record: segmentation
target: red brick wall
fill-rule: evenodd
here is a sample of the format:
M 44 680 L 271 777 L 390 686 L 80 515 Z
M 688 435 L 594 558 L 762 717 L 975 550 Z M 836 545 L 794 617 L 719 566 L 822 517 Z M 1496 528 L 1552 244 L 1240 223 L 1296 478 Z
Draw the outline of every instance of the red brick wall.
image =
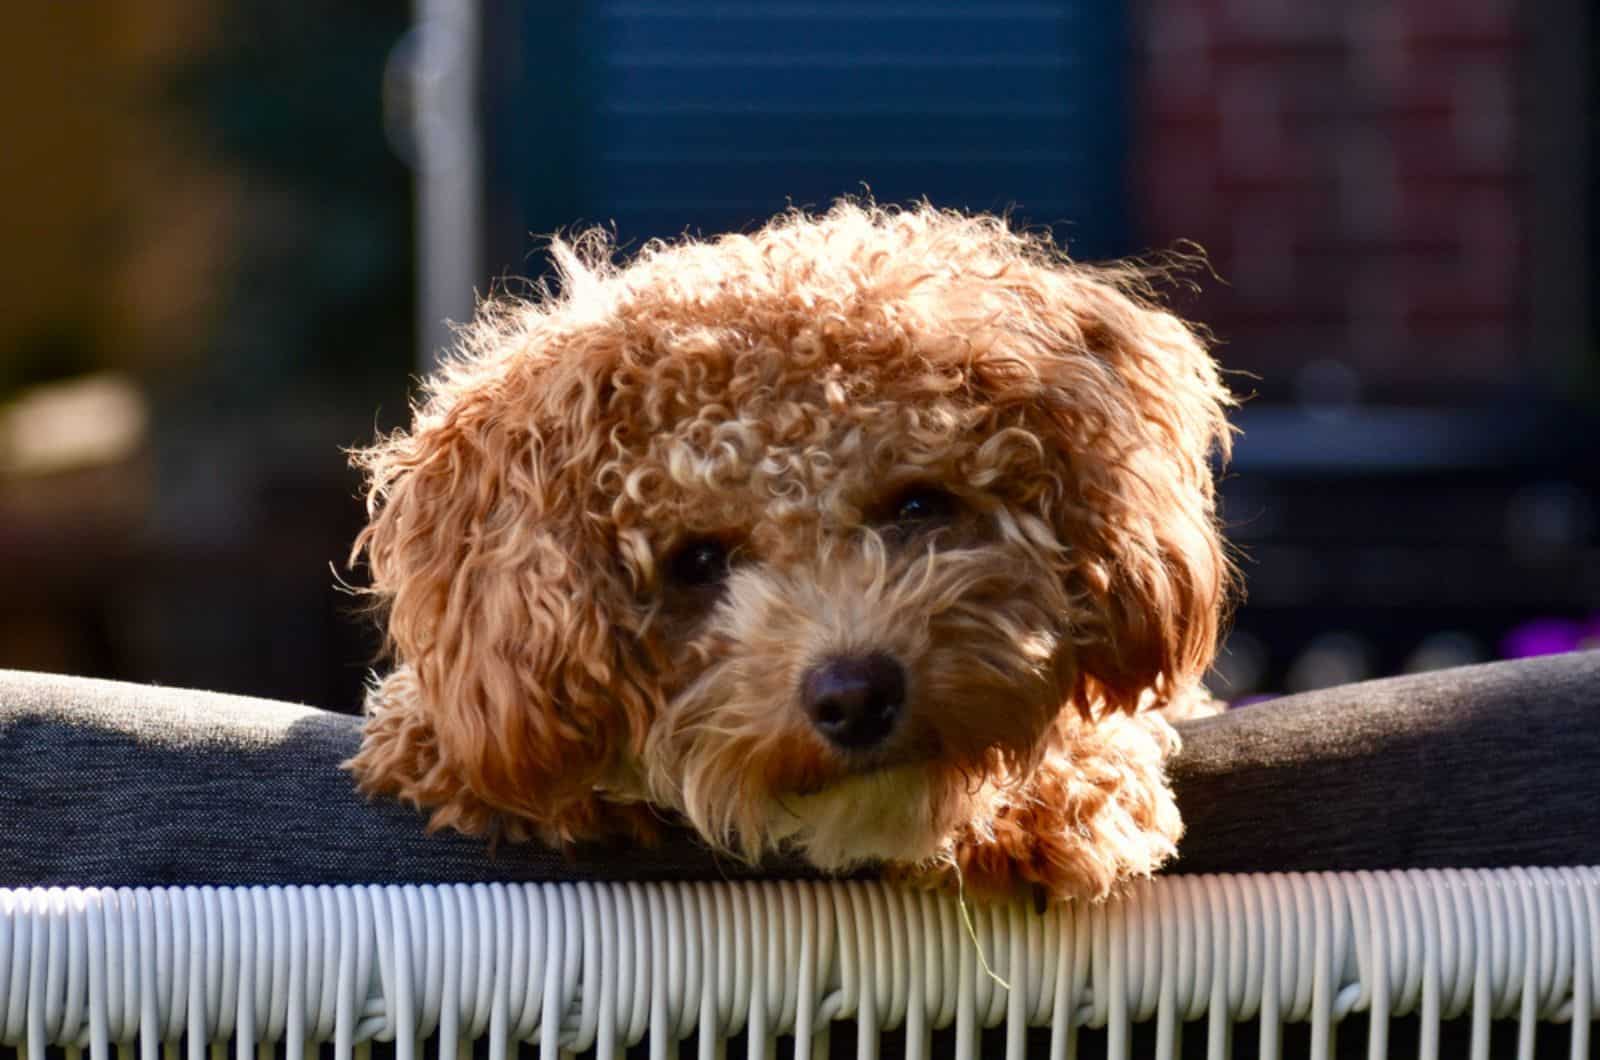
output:
M 1141 75 L 1134 172 L 1144 239 L 1155 248 L 1190 238 L 1203 245 L 1226 285 L 1209 280 L 1194 313 L 1224 339 L 1223 362 L 1261 374 L 1261 393 L 1291 393 L 1305 363 L 1332 359 L 1352 368 L 1368 395 L 1515 379 L 1527 340 L 1524 291 L 1526 228 L 1518 87 L 1524 44 L 1512 0 L 1144 0 L 1137 9 Z

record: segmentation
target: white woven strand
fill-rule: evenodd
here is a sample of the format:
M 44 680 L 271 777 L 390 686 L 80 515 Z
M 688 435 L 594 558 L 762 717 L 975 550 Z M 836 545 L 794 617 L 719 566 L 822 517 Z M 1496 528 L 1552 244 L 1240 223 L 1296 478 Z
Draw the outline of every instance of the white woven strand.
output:
M 782 929 L 775 932 L 777 939 L 777 960 L 771 981 L 777 987 L 774 1014 L 771 1022 L 773 1049 L 778 1049 L 778 1040 L 784 1035 L 793 1035 L 798 1019 L 799 997 L 798 969 L 801 958 L 802 929 L 796 883 L 791 882 L 778 883 L 775 897 L 776 911 Z
M 15 942 L 20 926 L 17 909 L 19 899 L 15 892 L 0 891 L 0 1043 L 13 1044 L 19 1039 L 20 1014 L 24 1011 L 26 995 L 19 973 L 25 976 L 26 968 L 22 963 L 20 947 Z M 13 990 L 13 980 L 18 983 Z
M 45 1044 L 53 1039 L 49 1024 L 51 1007 L 55 1004 L 56 986 L 64 964 L 61 942 L 52 929 L 48 895 L 43 895 L 36 908 L 30 908 L 30 958 L 34 967 L 28 983 L 30 999 L 38 999 L 29 1004 L 27 1014 L 27 1060 L 45 1060 L 44 1052 Z
M 42 1060 L 45 1041 L 43 1030 L 43 1007 L 39 1000 L 44 984 L 45 960 L 38 928 L 38 916 L 34 913 L 31 895 L 19 902 L 15 917 L 17 929 L 15 940 L 16 972 L 12 977 L 13 1003 L 17 1016 L 12 1022 L 14 1037 L 9 1037 L 8 1042 L 16 1041 L 19 1047 L 19 1060 Z
M 725 936 L 727 932 L 719 932 L 716 927 L 719 915 L 716 896 L 712 888 L 702 883 L 693 888 L 693 898 L 697 919 L 699 944 L 702 956 L 697 1051 L 697 1060 L 721 1060 L 725 1053 L 726 1031 L 728 1012 L 725 1002 L 727 977 L 729 973 L 727 948 L 719 943 L 719 936 Z M 809 992 L 813 986 L 802 983 L 802 992 Z M 809 970 L 803 967 L 802 974 Z
M 1589 1055 L 1590 1025 L 1595 1016 L 1596 983 L 1600 980 L 1600 882 L 1590 879 L 1586 887 L 1581 873 L 1571 869 L 1561 869 L 1561 875 L 1568 888 L 1575 928 L 1575 958 L 1573 1007 L 1569 1016 L 1571 1027 L 1570 1060 L 1582 1060 Z
M 1572 1057 L 1587 1056 L 1600 1003 L 1600 870 L 1564 868 L 1175 878 L 1139 886 L 1124 900 L 1101 906 L 970 905 L 970 929 L 956 901 L 875 883 L 498 885 L 437 887 L 306 887 L 0 891 L 0 1042 L 33 1059 L 48 1045 L 87 1051 L 87 1060 L 172 1057 L 185 1039 L 190 1060 L 258 1060 L 281 1045 L 288 1060 L 331 1041 L 339 1060 L 361 1055 L 370 1040 L 394 1041 L 398 1060 L 414 1060 L 429 1039 L 451 1060 L 485 1036 L 493 1060 L 525 1041 L 550 1060 L 590 1051 L 610 1060 L 648 1036 L 653 1060 L 674 1060 L 682 1038 L 698 1037 L 698 1060 L 724 1060 L 727 1038 L 745 1032 L 751 1060 L 772 1056 L 778 1036 L 795 1035 L 795 1056 L 826 1060 L 827 1025 L 842 1018 L 858 1021 L 857 1055 L 872 1060 L 882 1031 L 905 1028 L 907 1060 L 925 1060 L 932 1031 L 954 1025 L 957 1058 L 976 1057 L 982 1031 L 1003 1026 L 1007 1060 L 1024 1060 L 1030 1026 L 1051 1025 L 1051 1060 L 1076 1056 L 1079 1027 L 1104 1027 L 1110 1057 L 1130 1056 L 1132 1025 L 1154 1020 L 1156 1056 L 1177 1056 L 1185 1022 L 1204 1018 L 1207 1056 L 1229 1055 L 1234 1022 L 1260 1020 L 1260 1056 L 1278 1055 L 1283 1022 L 1310 1021 L 1313 1056 L 1331 1056 L 1337 1024 L 1353 1011 L 1369 1014 L 1369 1054 L 1387 1051 L 1392 1018 L 1418 1016 L 1418 1055 L 1437 1057 L 1441 1022 L 1469 1019 L 1472 1056 L 1486 1056 L 1491 1019 L 1517 1019 L 1518 1056 L 1531 1056 L 1538 1021 L 1569 1022 Z
M 1211 934 L 1211 987 L 1208 1006 L 1207 1047 L 1207 1060 L 1226 1060 L 1230 1053 L 1230 1035 L 1232 1016 L 1229 1010 L 1227 986 L 1231 968 L 1229 943 L 1242 932 L 1224 929 L 1234 925 L 1228 918 L 1225 881 L 1219 881 L 1219 885 L 1205 890 L 1208 908 L 1206 922 L 1216 927 Z
M 1422 975 L 1418 1038 L 1418 1060 L 1437 1060 L 1440 1028 L 1453 995 L 1460 992 L 1452 988 L 1455 984 L 1446 981 L 1443 969 L 1456 967 L 1456 949 L 1463 940 L 1459 939 L 1453 892 L 1440 886 L 1439 876 L 1425 872 L 1422 884 L 1415 889 L 1421 911 L 1422 945 Z
M 819 932 L 816 921 L 816 901 L 813 887 L 808 884 L 801 886 L 798 897 L 799 953 L 793 976 L 796 992 L 794 1036 L 794 1055 L 797 1059 L 809 1056 L 813 1060 L 824 1060 L 826 1053 L 826 1033 L 819 1034 L 817 1015 L 820 1008 L 817 987 L 817 976 Z M 721 1034 L 720 1026 L 708 1027 L 702 1024 L 700 1030 L 703 1039 L 708 1034 Z M 707 1050 L 702 1043 L 701 1056 L 703 1060 Z M 707 959 L 715 956 L 708 948 Z
M 131 889 L 121 888 L 114 892 L 114 900 L 107 900 L 104 905 L 107 971 L 107 988 L 111 1002 L 107 1017 L 112 1022 L 108 1029 L 109 1038 L 117 1050 L 117 1060 L 134 1060 L 133 1043 L 136 1039 L 143 1060 L 154 1060 L 160 1045 L 152 1023 L 150 1034 L 142 1034 L 137 1021 L 129 1024 L 128 1016 L 145 1011 L 137 992 L 142 981 L 139 973 L 139 930 L 136 912 L 137 897 Z
M 933 962 L 937 953 L 939 930 L 937 910 L 930 894 L 905 891 L 901 897 L 901 911 L 906 924 L 908 971 L 905 1060 L 926 1060 L 930 1052 L 931 1024 L 940 1003 L 939 985 L 942 979 L 933 972 Z

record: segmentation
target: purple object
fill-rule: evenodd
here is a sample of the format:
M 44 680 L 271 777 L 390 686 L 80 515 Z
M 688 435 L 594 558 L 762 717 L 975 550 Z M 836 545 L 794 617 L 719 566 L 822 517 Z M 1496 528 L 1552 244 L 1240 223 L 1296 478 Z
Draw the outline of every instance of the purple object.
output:
M 1554 619 L 1540 619 L 1528 622 L 1511 630 L 1502 641 L 1501 650 L 1503 657 L 1518 658 L 1558 654 L 1600 645 L 1600 614 L 1585 621 Z

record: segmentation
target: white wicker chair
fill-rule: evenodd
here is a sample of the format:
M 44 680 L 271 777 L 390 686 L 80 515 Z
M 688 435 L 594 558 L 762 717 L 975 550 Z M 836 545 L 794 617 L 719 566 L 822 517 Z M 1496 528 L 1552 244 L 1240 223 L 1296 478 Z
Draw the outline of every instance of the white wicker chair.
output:
M 1441 1021 L 1469 1021 L 1471 1057 L 1488 1057 L 1490 1020 L 1516 1020 L 1518 1057 L 1532 1057 L 1539 1020 L 1569 1024 L 1569 1057 L 1587 1057 L 1600 998 L 1600 869 L 1557 869 L 1197 876 L 1161 879 L 1105 906 L 977 906 L 873 883 L 528 884 L 524 885 L 0 890 L 0 1041 L 26 1060 L 42 1060 L 49 1046 L 143 1059 L 274 1056 L 295 1060 L 329 1045 L 338 1060 L 389 1042 L 397 1059 L 483 1055 L 499 1060 L 528 1042 L 543 1060 L 582 1054 L 608 1059 L 643 1041 L 652 1060 L 665 1060 L 691 1035 L 701 1060 L 723 1057 L 729 1038 L 741 1035 L 750 1060 L 776 1057 L 778 1039 L 790 1035 L 818 1060 L 828 1052 L 832 1022 L 853 1021 L 857 1057 L 876 1057 L 882 1033 L 899 1030 L 908 1060 L 929 1057 L 933 1033 L 949 1027 L 956 1060 L 970 1060 L 1001 1026 L 1006 1060 L 1026 1054 L 1030 1028 L 1047 1027 L 1049 1060 L 1078 1056 L 1080 1028 L 1102 1028 L 1106 1056 L 1128 1058 L 1135 1024 L 1154 1023 L 1153 1056 L 1177 1057 L 1182 1043 L 1213 1058 L 1231 1055 L 1236 1023 L 1249 1020 L 1259 1057 L 1279 1056 L 1285 1024 L 1308 1023 L 1311 1057 L 1332 1056 L 1341 1020 L 1364 1012 L 1368 1056 L 1388 1056 L 1391 1018 L 1414 1015 L 1420 1040 L 1405 1046 L 1406 1055 L 1438 1056 Z

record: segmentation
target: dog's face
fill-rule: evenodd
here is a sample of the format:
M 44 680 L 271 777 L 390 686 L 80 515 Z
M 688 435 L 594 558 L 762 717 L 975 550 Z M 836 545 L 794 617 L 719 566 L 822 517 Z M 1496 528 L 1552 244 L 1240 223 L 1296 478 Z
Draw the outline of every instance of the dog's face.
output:
M 639 450 L 620 454 L 604 478 L 622 485 L 613 509 L 631 584 L 638 586 L 632 617 L 655 660 L 652 679 L 662 696 L 636 769 L 650 798 L 683 811 L 702 832 L 751 856 L 776 839 L 787 838 L 825 868 L 870 856 L 902 861 L 926 858 L 961 818 L 970 789 L 986 778 L 1021 775 L 1072 694 L 1079 672 L 1074 638 L 1103 640 L 1107 634 L 1057 529 L 1044 518 L 1067 470 L 1046 449 L 1021 408 L 1006 413 L 947 389 L 951 379 L 908 350 L 904 359 L 879 351 L 853 372 L 836 363 L 796 367 L 776 339 L 763 335 L 725 375 L 714 370 L 682 412 L 645 425 Z
M 932 856 L 979 804 L 1022 781 L 1057 736 L 1060 716 L 1135 709 L 1193 683 L 1210 660 L 1227 576 L 1214 526 L 1209 455 L 1224 442 L 1223 395 L 1210 360 L 1182 323 L 1125 295 L 1110 277 L 1061 263 L 993 221 L 840 207 L 822 219 L 787 219 L 754 236 L 662 250 L 612 273 L 567 256 L 563 297 L 489 316 L 478 328 L 475 352 L 439 378 L 413 429 L 366 452 L 374 518 L 362 540 L 402 669 L 403 694 L 383 695 L 357 767 L 367 785 L 436 807 L 436 821 L 478 829 L 488 815 L 570 838 L 603 826 L 593 793 L 677 810 L 714 844 L 750 857 L 786 845 L 828 869 L 871 858 L 912 863 Z

